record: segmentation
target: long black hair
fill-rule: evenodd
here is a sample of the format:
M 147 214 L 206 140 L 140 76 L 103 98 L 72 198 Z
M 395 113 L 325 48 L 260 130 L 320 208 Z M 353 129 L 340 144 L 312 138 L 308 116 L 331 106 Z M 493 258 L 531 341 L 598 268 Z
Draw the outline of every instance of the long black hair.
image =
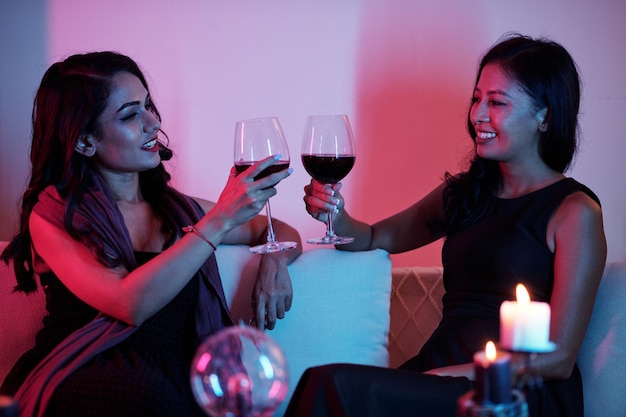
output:
M 570 166 L 578 146 L 578 116 L 580 100 L 580 81 L 576 64 L 566 49 L 556 42 L 542 38 L 536 39 L 518 34 L 509 34 L 489 49 L 480 62 L 475 82 L 476 87 L 486 64 L 495 63 L 528 94 L 537 109 L 548 108 L 545 120 L 547 128 L 541 135 L 539 141 L 539 156 L 550 168 L 562 173 Z M 444 193 L 445 231 L 449 232 L 476 222 L 491 211 L 502 181 L 501 172 L 497 161 L 484 159 L 478 156 L 474 147 L 473 156 L 468 170 L 458 175 L 446 173 L 445 178 L 447 184 Z M 470 118 L 471 104 L 467 119 L 467 127 L 472 140 L 476 141 L 476 132 Z
M 130 57 L 114 52 L 104 51 L 73 55 L 50 66 L 44 75 L 35 97 L 32 116 L 32 141 L 30 159 L 32 167 L 28 187 L 21 200 L 20 229 L 0 256 L 7 263 L 12 260 L 17 280 L 17 290 L 28 292 L 36 290 L 31 249 L 31 237 L 29 229 L 29 218 L 41 192 L 52 184 L 67 201 L 64 223 L 66 230 L 75 239 L 82 240 L 72 224 L 72 218 L 86 189 L 92 185 L 89 179 L 96 174 L 91 159 L 74 151 L 80 136 L 86 134 L 98 135 L 100 127 L 98 120 L 106 106 L 111 92 L 111 82 L 114 75 L 125 72 L 135 75 L 149 92 L 146 78 L 136 63 Z M 140 186 L 144 197 L 162 220 L 164 232 L 170 245 L 176 237 L 171 198 L 177 198 L 177 192 L 168 186 L 170 177 L 161 162 L 157 167 L 139 174 Z M 104 264 L 110 263 L 102 248 L 93 248 L 100 261 Z M 171 158 L 172 153 L 164 144 L 160 144 L 162 161 Z M 151 110 L 160 121 L 159 111 L 153 103 Z

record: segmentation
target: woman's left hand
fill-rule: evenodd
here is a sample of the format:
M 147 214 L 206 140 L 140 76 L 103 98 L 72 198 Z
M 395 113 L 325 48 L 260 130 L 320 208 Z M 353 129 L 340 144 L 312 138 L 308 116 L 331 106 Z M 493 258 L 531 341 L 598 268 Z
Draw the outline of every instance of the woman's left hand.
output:
M 252 300 L 253 320 L 258 328 L 263 329 L 274 329 L 277 320 L 285 317 L 286 312 L 290 310 L 293 298 L 293 291 L 290 277 L 287 268 L 287 258 L 284 253 L 278 252 L 279 253 L 264 254 L 261 259 L 258 272 L 252 295 Z

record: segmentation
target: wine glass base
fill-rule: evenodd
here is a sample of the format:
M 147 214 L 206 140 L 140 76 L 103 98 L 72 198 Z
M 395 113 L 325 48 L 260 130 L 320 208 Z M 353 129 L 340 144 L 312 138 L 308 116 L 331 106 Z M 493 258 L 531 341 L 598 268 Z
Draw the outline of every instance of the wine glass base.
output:
M 249 250 L 254 253 L 260 254 L 264 254 L 278 252 L 293 249 L 298 246 L 296 242 L 286 241 L 281 242 L 270 242 L 252 247 Z
M 321 238 L 315 238 L 307 240 L 308 243 L 315 244 L 335 245 L 352 243 L 355 239 L 351 237 L 329 236 L 325 236 Z

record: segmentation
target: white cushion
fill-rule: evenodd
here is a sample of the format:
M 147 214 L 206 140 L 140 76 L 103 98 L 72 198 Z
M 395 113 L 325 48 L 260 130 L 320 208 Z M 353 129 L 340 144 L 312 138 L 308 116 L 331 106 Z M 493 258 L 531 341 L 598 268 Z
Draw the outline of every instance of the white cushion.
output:
M 387 346 L 389 323 L 389 306 L 391 283 L 391 262 L 387 253 L 381 250 L 365 252 L 346 252 L 327 247 L 306 251 L 289 266 L 294 295 L 292 308 L 283 320 L 279 320 L 274 330 L 266 333 L 280 345 L 287 359 L 290 373 L 290 396 L 298 380 L 306 368 L 317 365 L 340 362 L 387 366 L 388 360 Z M 217 257 L 225 291 L 234 320 L 243 319 L 246 323 L 251 316 L 251 292 L 258 265 L 259 255 L 250 254 L 246 246 L 218 246 Z M 282 415 L 286 405 L 286 400 L 274 415 Z

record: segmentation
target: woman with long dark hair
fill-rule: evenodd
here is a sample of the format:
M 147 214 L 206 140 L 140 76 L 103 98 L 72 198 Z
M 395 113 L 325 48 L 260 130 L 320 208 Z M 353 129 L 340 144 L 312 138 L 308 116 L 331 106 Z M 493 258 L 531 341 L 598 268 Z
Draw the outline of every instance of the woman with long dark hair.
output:
M 205 337 L 232 324 L 214 255 L 218 244 L 258 244 L 265 241 L 266 219 L 257 214 L 276 191 L 274 186 L 292 172 L 286 169 L 256 181 L 254 177 L 277 161 L 268 157 L 237 176 L 234 168 L 217 202 L 186 196 L 169 185 L 170 177 L 161 161 L 171 158 L 161 126 L 161 118 L 141 70 L 131 58 L 111 51 L 74 55 L 51 66 L 44 75 L 34 101 L 31 157 L 32 169 L 29 185 L 23 196 L 19 231 L 2 254 L 2 260 L 14 262 L 18 290 L 29 292 L 37 290 L 36 276 L 45 292 L 47 313 L 33 349 L 22 356 L 4 381 L 1 392 L 16 396 L 22 416 L 203 416 L 192 395 L 189 382 L 190 363 L 197 346 Z M 273 328 L 277 318 L 282 318 L 292 303 L 292 288 L 286 265 L 301 253 L 298 249 L 263 256 L 253 294 L 254 314 L 259 327 Z M 291 227 L 277 220 L 275 226 L 279 234 L 299 243 L 299 234 Z
M 494 45 L 480 61 L 467 119 L 470 136 L 474 144 L 472 162 L 466 171 L 453 175 L 447 174 L 441 185 L 407 209 L 371 225 L 356 220 L 347 213 L 339 184 L 332 187 L 313 181 L 305 187 L 306 210 L 317 219 L 325 222 L 327 210 L 333 212 L 336 233 L 356 238 L 353 243 L 336 248 L 354 251 L 381 248 L 393 254 L 415 249 L 445 237 L 442 253 L 444 287 L 442 321 L 418 354 L 396 370 L 352 365 L 332 365 L 309 369 L 301 379 L 286 415 L 290 416 L 455 416 L 457 398 L 473 388 L 473 354 L 484 349 L 487 341 L 499 341 L 499 307 L 503 301 L 514 298 L 516 284 L 522 282 L 536 300 L 551 303 L 550 337 L 557 345 L 553 352 L 539 354 L 530 364 L 546 383 L 541 388 L 527 392 L 531 416 L 583 416 L 582 383 L 576 363 L 607 256 L 600 204 L 594 193 L 582 184 L 564 175 L 577 149 L 578 117 L 580 94 L 578 71 L 571 55 L 556 42 L 513 34 Z M 525 363 L 515 355 L 511 369 L 515 374 Z

